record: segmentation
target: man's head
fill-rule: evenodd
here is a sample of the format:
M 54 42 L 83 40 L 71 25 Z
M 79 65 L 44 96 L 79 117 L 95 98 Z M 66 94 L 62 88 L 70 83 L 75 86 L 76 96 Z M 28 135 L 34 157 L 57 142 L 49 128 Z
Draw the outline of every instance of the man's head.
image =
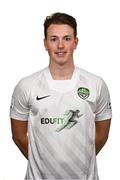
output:
M 76 36 L 77 32 L 76 28 L 77 26 L 75 18 L 72 17 L 72 16 L 62 13 L 56 13 L 48 17 L 47 15 L 47 17 L 44 23 L 44 30 L 45 36 L 44 43 L 45 47 L 48 52 L 50 59 L 50 63 L 55 63 L 61 65 L 68 63 L 70 66 L 70 63 L 73 63 L 73 53 L 76 48 L 78 43 L 78 39 Z
M 66 24 L 72 27 L 74 31 L 74 35 L 76 38 L 77 32 L 77 26 L 76 19 L 70 15 L 64 13 L 60 13 L 58 12 L 56 13 L 55 13 L 49 16 L 47 16 L 44 22 L 44 34 L 45 38 L 47 37 L 47 33 L 48 27 L 52 24 L 57 24 L 61 25 L 59 24 L 63 25 L 61 24 Z

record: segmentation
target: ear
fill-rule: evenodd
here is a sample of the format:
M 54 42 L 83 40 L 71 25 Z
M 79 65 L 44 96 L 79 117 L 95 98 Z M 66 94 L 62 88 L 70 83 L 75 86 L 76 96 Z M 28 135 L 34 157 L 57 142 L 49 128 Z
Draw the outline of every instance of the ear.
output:
M 46 39 L 42 40 L 44 41 L 44 46 L 46 50 L 48 50 L 47 43 Z
M 75 40 L 75 44 L 74 49 L 76 49 L 78 44 L 79 39 L 76 37 Z

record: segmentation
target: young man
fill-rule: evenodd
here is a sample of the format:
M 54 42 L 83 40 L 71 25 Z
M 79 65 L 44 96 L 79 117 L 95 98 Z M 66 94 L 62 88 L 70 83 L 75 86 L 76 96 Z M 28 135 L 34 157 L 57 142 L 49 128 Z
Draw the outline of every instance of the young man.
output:
M 99 180 L 98 175 L 96 161 L 96 155 L 102 148 L 106 142 L 108 137 L 110 125 L 111 113 L 110 96 L 106 84 L 101 78 L 75 66 L 73 59 L 73 53 L 76 48 L 78 43 L 77 32 L 77 26 L 76 21 L 72 16 L 62 13 L 56 13 L 47 17 L 44 23 L 44 32 L 45 36 L 44 43 L 46 49 L 49 55 L 49 66 L 42 70 L 27 77 L 22 79 L 15 88 L 12 98 L 10 114 L 13 138 L 14 141 L 23 154 L 28 160 L 28 166 L 25 180 L 55 179 L 66 179 Z

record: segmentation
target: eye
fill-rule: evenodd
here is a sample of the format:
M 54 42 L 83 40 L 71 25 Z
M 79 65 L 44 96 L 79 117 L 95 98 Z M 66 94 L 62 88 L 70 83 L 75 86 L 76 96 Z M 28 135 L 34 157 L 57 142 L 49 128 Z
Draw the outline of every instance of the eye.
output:
M 49 40 L 53 42 L 54 42 L 58 39 L 55 37 L 54 37 Z
M 65 37 L 66 42 L 67 41 L 70 41 L 71 39 L 71 37 Z

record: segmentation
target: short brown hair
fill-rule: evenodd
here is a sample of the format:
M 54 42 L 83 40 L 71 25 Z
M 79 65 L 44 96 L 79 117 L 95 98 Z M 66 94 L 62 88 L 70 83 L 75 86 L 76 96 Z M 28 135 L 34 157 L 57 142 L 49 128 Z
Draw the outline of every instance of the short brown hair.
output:
M 52 24 L 66 24 L 72 27 L 74 31 L 74 35 L 76 38 L 77 32 L 77 26 L 76 19 L 70 15 L 63 13 L 58 12 L 56 13 L 55 13 L 49 16 L 47 16 L 44 22 L 44 35 L 46 39 L 47 35 L 47 31 L 48 27 Z

